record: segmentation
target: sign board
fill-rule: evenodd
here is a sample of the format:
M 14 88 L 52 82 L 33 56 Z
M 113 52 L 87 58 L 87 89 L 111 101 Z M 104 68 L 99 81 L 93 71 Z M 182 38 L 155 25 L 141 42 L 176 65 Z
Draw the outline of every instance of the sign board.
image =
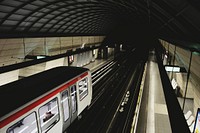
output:
M 173 72 L 171 71 L 176 72 L 180 72 L 180 67 L 175 67 L 169 66 L 165 66 L 165 70 L 168 72 Z
M 193 129 L 194 132 L 192 133 L 200 133 L 200 108 L 197 109 L 197 110 L 195 122 L 194 127 L 194 131 Z
M 173 72 L 171 71 L 178 73 L 182 72 L 180 73 L 185 72 L 186 72 L 186 69 L 183 67 L 175 66 L 169 65 L 165 65 L 165 70 L 168 72 Z

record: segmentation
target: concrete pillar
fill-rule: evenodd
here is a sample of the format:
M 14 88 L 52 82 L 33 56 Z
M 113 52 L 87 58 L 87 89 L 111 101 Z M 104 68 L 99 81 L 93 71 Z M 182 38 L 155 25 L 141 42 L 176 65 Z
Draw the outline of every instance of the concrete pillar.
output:
M 108 48 L 108 57 L 115 55 L 114 54 L 114 48 Z
M 98 50 L 97 57 L 98 59 L 102 59 L 102 49 L 100 47 Z
M 109 48 L 105 47 L 103 49 L 103 59 L 107 59 L 108 57 L 108 49 Z
M 114 58 L 120 51 L 120 45 L 115 44 L 114 53 Z

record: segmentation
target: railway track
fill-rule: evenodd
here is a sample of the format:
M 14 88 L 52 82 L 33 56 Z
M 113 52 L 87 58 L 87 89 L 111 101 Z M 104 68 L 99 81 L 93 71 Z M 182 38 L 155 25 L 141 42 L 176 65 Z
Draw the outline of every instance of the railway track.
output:
M 93 86 L 93 98 L 92 103 L 88 110 L 85 110 L 82 114 L 82 119 L 74 121 L 67 131 L 69 133 L 76 133 L 80 132 L 85 133 L 92 133 L 113 132 L 118 132 L 122 131 L 125 126 L 129 123 L 128 118 L 130 121 L 133 110 L 128 108 L 126 110 L 130 116 L 124 116 L 120 111 L 122 103 L 128 94 L 131 97 L 138 94 L 135 91 L 135 87 L 130 82 L 138 79 L 138 70 L 142 68 L 139 62 L 134 63 L 126 57 L 133 56 L 137 55 L 133 52 L 126 55 L 122 54 L 118 59 L 109 63 L 100 69 L 101 74 L 96 74 L 93 79 L 95 84 Z M 130 99 L 128 103 L 133 106 L 134 100 Z M 123 116 L 124 122 L 119 126 L 119 122 L 120 122 Z M 103 77 L 97 82 L 95 83 L 99 77 Z M 133 90 L 129 90 L 130 87 Z M 116 126 L 119 127 L 121 128 L 116 128 Z

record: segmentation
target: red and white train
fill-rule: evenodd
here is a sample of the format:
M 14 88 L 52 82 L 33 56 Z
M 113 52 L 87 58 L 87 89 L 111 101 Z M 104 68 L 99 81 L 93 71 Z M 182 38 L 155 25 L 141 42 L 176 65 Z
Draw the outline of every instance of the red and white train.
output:
M 42 133 L 46 132 L 51 133 L 62 133 L 81 113 L 86 107 L 90 105 L 92 98 L 92 93 L 91 74 L 89 70 L 85 68 L 71 67 L 57 67 L 25 78 L 2 86 L 0 86 L 0 99 L 1 103 L 0 116 L 0 133 Z

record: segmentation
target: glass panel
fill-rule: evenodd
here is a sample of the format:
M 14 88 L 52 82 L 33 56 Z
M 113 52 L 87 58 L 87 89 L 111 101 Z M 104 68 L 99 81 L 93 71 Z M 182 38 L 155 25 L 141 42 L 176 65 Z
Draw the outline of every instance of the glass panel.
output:
M 39 112 L 40 118 L 40 122 L 42 130 L 42 132 L 46 132 L 49 129 L 54 126 L 57 121 L 58 123 L 59 117 L 58 105 L 57 98 L 55 98 L 49 102 L 41 107 L 40 106 Z
M 86 78 L 82 80 L 78 83 L 79 91 L 79 96 L 81 101 L 85 96 L 87 96 L 88 92 L 88 82 L 87 84 L 88 80 L 87 78 Z
M 9 128 L 8 127 L 7 133 L 38 133 L 38 129 L 36 119 L 36 115 L 35 113 L 31 113 L 31 114 L 24 118 L 20 120 L 12 126 Z
M 69 116 L 69 101 L 68 90 L 67 90 L 63 92 L 62 95 L 62 100 L 61 100 L 63 108 L 64 116 L 64 121 L 68 120 Z
M 77 109 L 76 101 L 77 103 L 76 98 L 77 98 L 76 95 L 76 85 L 74 85 L 70 87 L 71 91 L 72 105 L 72 113 L 75 113 Z

